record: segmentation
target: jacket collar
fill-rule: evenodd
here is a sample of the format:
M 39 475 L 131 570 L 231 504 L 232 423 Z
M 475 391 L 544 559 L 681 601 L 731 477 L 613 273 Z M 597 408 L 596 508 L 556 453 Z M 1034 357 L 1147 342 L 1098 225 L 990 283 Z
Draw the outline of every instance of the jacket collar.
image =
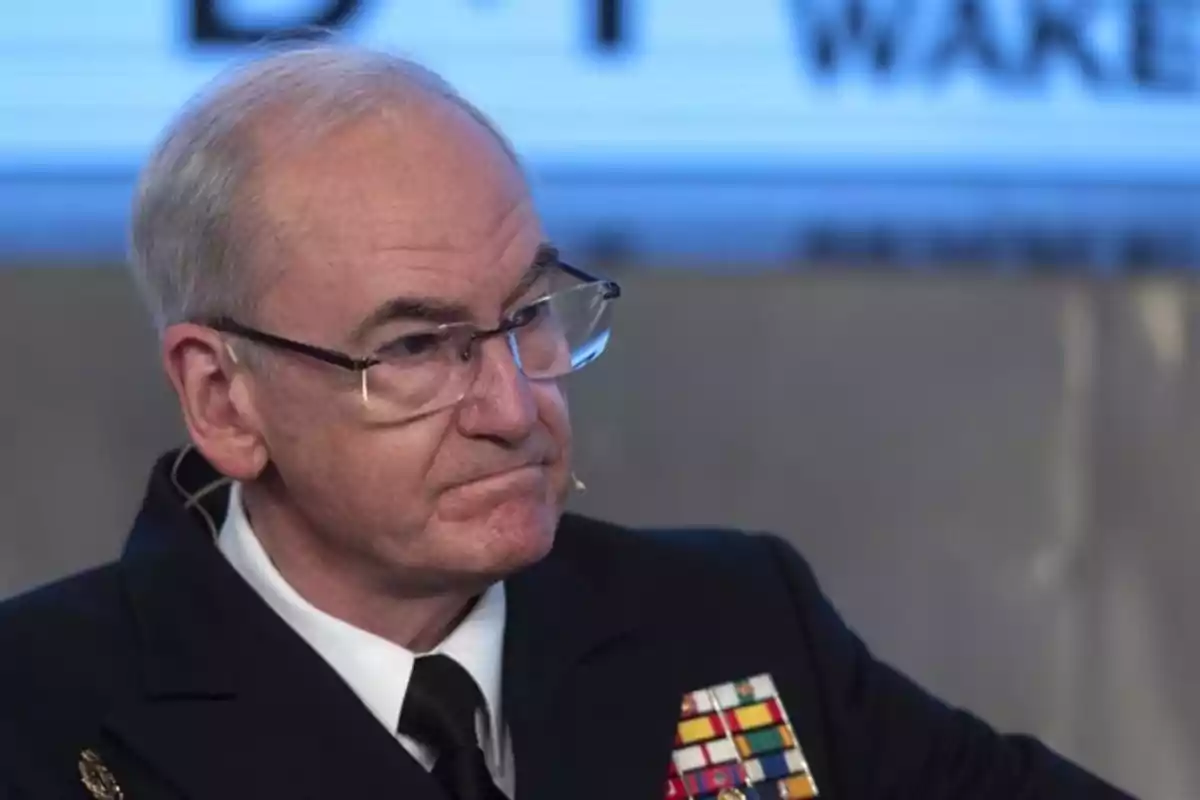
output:
M 142 507 L 121 558 L 120 569 L 140 640 L 143 694 L 111 709 L 104 728 L 191 798 L 246 798 L 270 796 L 376 796 L 387 786 L 408 786 L 414 800 L 445 800 L 433 780 L 399 745 L 325 662 L 277 617 L 232 568 L 216 548 L 212 532 L 198 510 L 185 508 L 185 498 L 220 478 L 198 455 L 171 453 L 157 463 Z M 209 493 L 200 505 L 217 526 L 224 517 L 227 489 Z
M 228 510 L 229 486 L 209 491 L 190 508 L 184 506 L 188 497 L 211 487 L 222 477 L 194 451 L 174 451 L 158 459 L 143 504 L 121 556 L 123 573 L 148 659 L 146 667 L 147 689 L 151 695 L 232 694 L 239 671 L 223 642 L 241 632 L 228 615 L 262 604 L 215 547 L 214 540 Z M 604 570 L 588 569 L 570 554 L 572 534 L 584 521 L 568 513 L 560 525 L 554 550 L 544 560 L 507 580 L 509 616 L 519 622 L 511 627 L 505 643 L 505 674 L 536 678 L 538 685 L 549 686 L 562 677 L 562 671 L 588 653 L 634 630 L 647 619 L 606 584 Z M 255 614 L 253 622 L 258 626 L 273 617 Z
M 219 525 L 224 516 L 229 489 L 212 492 L 191 510 L 185 506 L 186 497 L 221 477 L 197 455 L 182 451 L 163 456 L 154 467 L 143 503 L 121 557 L 121 573 L 141 639 L 144 686 L 148 697 L 232 696 L 237 685 L 237 659 L 231 657 L 244 628 L 228 624 L 231 613 L 243 606 L 257 606 L 249 590 L 216 549 L 209 522 Z
M 109 722 L 112 728 L 152 759 L 174 761 L 165 767 L 186 783 L 212 780 L 212 752 L 229 752 L 238 741 L 247 752 L 264 750 L 239 738 L 253 733 L 289 742 L 287 755 L 274 763 L 264 756 L 252 766 L 261 772 L 289 772 L 303 796 L 327 784 L 332 794 L 355 796 L 343 779 L 339 785 L 325 777 L 333 771 L 342 779 L 353 764 L 365 797 L 374 780 L 406 781 L 437 796 L 428 778 L 340 680 L 248 587 L 214 546 L 212 527 L 219 530 L 228 506 L 228 488 L 208 492 L 193 508 L 185 508 L 185 498 L 205 489 L 221 478 L 197 453 L 168 453 L 155 466 L 145 500 L 122 556 L 121 569 L 141 639 L 145 697 L 131 709 L 119 710 Z M 605 744 L 594 737 L 622 734 L 598 727 L 565 743 L 555 730 L 569 704 L 559 703 L 569 676 L 594 657 L 633 635 L 651 619 L 608 583 L 610 573 L 600 564 L 574 555 L 574 536 L 588 522 L 567 514 L 560 525 L 554 550 L 542 561 L 507 580 L 509 617 L 504 647 L 503 712 L 512 733 L 519 797 L 584 796 L 569 776 L 553 769 L 566 747 L 603 753 Z M 678 702 L 667 690 L 658 711 L 659 725 L 629 732 L 630 746 L 644 746 L 640 783 L 660 791 Z M 294 724 L 303 717 L 286 711 L 302 699 L 311 706 L 305 716 L 341 733 L 335 736 Z M 296 769 L 305 759 L 317 764 L 339 763 L 337 770 Z M 178 725 L 185 720 L 190 729 L 184 748 L 179 740 Z M 278 782 L 272 792 L 287 794 Z

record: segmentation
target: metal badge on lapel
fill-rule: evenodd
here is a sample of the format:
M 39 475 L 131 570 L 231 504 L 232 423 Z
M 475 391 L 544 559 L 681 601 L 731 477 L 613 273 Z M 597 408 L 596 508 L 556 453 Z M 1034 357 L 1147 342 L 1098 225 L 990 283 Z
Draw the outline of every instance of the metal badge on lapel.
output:
M 801 800 L 818 797 L 819 792 L 782 701 L 770 676 L 764 674 L 687 693 L 681 700 L 680 719 L 666 787 L 666 800 Z
M 92 796 L 98 800 L 124 800 L 124 795 L 119 785 L 112 774 L 94 750 L 86 749 L 81 753 L 78 765 L 82 783 Z

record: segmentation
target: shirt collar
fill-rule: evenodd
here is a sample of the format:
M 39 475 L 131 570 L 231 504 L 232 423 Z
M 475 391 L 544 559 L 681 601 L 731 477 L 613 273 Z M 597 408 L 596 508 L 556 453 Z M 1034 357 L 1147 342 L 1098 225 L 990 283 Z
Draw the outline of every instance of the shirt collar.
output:
M 218 548 L 234 568 L 265 602 L 332 666 L 378 720 L 391 731 L 395 732 L 416 656 L 412 651 L 321 611 L 302 597 L 280 574 L 253 531 L 241 502 L 241 485 L 235 482 L 230 493 L 229 510 L 217 539 Z M 493 584 L 454 630 L 432 652 L 447 655 L 463 666 L 477 683 L 485 699 L 491 748 L 498 759 L 502 751 L 504 731 L 501 703 L 501 671 L 506 612 L 506 600 L 503 582 Z

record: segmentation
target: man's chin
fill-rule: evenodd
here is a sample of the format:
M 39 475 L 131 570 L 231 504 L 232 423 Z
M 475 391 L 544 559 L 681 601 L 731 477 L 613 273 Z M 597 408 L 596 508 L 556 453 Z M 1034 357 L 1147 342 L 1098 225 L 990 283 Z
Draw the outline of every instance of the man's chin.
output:
M 488 574 L 499 577 L 519 570 L 543 558 L 552 548 L 561 511 L 557 504 L 548 502 L 543 498 L 511 498 L 488 508 L 475 515 L 451 516 L 438 514 L 448 541 L 453 540 L 455 549 L 460 552 L 462 565 L 469 571 Z

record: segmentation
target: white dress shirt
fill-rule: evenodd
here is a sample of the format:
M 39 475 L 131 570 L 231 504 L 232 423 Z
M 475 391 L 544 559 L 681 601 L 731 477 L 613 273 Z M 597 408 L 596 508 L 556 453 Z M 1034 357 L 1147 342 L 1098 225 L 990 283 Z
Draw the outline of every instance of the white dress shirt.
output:
M 217 546 L 236 571 L 291 628 L 328 662 L 385 728 L 427 769 L 431 769 L 437 755 L 417 741 L 396 732 L 416 656 L 412 651 L 319 610 L 303 598 L 280 574 L 253 531 L 241 501 L 241 486 L 233 483 L 228 513 L 218 537 Z M 486 703 L 486 712 L 478 719 L 480 738 L 490 771 L 498 787 L 509 797 L 514 797 L 514 774 L 511 747 L 501 713 L 501 673 L 506 604 L 503 583 L 496 583 L 481 596 L 472 610 L 433 652 L 448 656 L 461 665 L 478 684 Z

